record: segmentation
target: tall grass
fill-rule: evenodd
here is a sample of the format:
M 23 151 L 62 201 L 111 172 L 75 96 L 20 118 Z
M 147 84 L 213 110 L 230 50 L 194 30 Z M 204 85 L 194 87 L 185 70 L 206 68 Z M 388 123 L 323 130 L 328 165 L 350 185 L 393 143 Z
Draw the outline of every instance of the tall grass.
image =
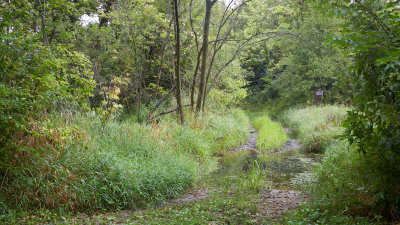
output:
M 287 134 L 285 133 L 281 124 L 277 122 L 273 122 L 266 114 L 256 117 L 252 121 L 254 126 L 258 132 L 257 143 L 259 147 L 260 151 L 275 151 L 280 149 L 288 140 Z
M 329 105 L 319 107 L 317 106 L 312 106 L 300 109 L 292 109 L 285 111 L 281 120 L 296 131 L 306 151 L 317 152 L 322 152 L 331 142 L 334 137 L 343 133 L 343 129 L 340 125 L 342 121 L 346 118 L 348 108 L 341 106 Z
M 379 220 L 380 216 L 386 209 L 381 205 L 383 193 L 379 191 L 380 186 L 385 186 L 377 173 L 377 160 L 370 158 L 366 155 L 362 155 L 357 147 L 349 144 L 347 141 L 335 139 L 335 136 L 342 134 L 344 128 L 340 126 L 341 121 L 345 119 L 347 114 L 348 108 L 341 106 L 323 106 L 321 107 L 309 107 L 301 109 L 292 109 L 285 112 L 283 117 L 284 121 L 297 131 L 300 139 L 307 150 L 312 151 L 324 152 L 324 156 L 321 164 L 314 170 L 312 182 L 308 186 L 307 191 L 311 201 L 304 205 L 298 210 L 288 214 L 288 216 L 281 221 L 285 224 L 312 224 L 316 223 L 333 224 L 372 224 L 373 221 L 366 218 L 367 217 Z
M 197 118 L 189 116 L 188 121 L 184 126 L 178 124 L 175 119 L 167 118 L 161 122 L 147 125 L 143 124 L 133 123 L 129 120 L 119 121 L 115 120 L 108 123 L 102 135 L 99 117 L 86 115 L 75 117 L 73 124 L 60 120 L 58 126 L 71 127 L 79 131 L 74 136 L 68 135 L 66 144 L 58 147 L 44 146 L 33 155 L 29 156 L 29 162 L 18 168 L 14 171 L 10 171 L 0 187 L 0 211 L 7 212 L 6 208 L 19 208 L 25 210 L 41 208 L 50 209 L 57 209 L 61 211 L 87 211 L 117 209 L 132 209 L 156 204 L 178 195 L 191 186 L 201 171 L 205 171 L 214 165 L 216 160 L 210 156 L 226 150 L 245 141 L 247 137 L 248 122 L 243 112 L 238 110 L 223 114 L 213 113 Z
M 354 146 L 348 144 L 347 141 L 335 141 L 326 149 L 322 164 L 316 170 L 314 176 L 316 181 L 310 185 L 313 201 L 322 209 L 327 209 L 330 211 L 340 212 L 344 210 L 349 214 L 363 216 L 371 216 L 370 212 L 376 212 L 380 210 L 375 204 L 380 198 L 377 188 L 379 178 L 373 174 L 373 168 L 369 167 L 374 163 L 368 163 L 363 156 Z

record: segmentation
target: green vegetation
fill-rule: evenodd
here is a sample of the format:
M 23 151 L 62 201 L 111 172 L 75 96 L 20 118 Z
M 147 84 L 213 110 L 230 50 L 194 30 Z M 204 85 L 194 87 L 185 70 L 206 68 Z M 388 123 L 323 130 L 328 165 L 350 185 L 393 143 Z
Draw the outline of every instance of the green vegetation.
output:
M 378 180 L 370 166 L 374 164 L 363 158 L 363 156 L 357 153 L 357 148 L 348 144 L 346 141 L 338 141 L 327 148 L 323 161 L 321 166 L 317 168 L 315 175 L 315 183 L 310 185 L 311 191 L 314 201 L 320 210 L 328 210 L 331 212 L 341 213 L 344 209 L 349 214 L 353 215 L 373 217 L 383 212 L 379 205 L 379 201 L 382 197 L 377 184 Z
M 248 169 L 242 172 L 236 176 L 232 174 L 226 174 L 213 182 L 215 189 L 209 189 L 209 194 L 204 200 L 187 203 L 171 203 L 150 209 L 134 211 L 128 210 L 121 210 L 111 213 L 102 212 L 93 214 L 87 214 L 81 213 L 77 215 L 66 212 L 61 214 L 46 210 L 35 211 L 31 213 L 15 214 L 8 215 L 7 223 L 15 223 L 22 221 L 27 224 L 48 223 L 77 224 L 87 223 L 91 224 L 96 223 L 115 223 L 138 224 L 184 224 L 188 223 L 201 224 L 211 222 L 240 224 L 247 223 L 258 223 L 264 220 L 257 212 L 258 204 L 257 198 L 259 192 L 266 186 L 265 173 L 262 167 L 256 160 L 252 162 L 247 162 Z
M 285 123 L 296 131 L 300 140 L 304 146 L 305 151 L 318 152 L 323 152 L 325 148 L 329 145 L 334 138 L 344 133 L 344 129 L 340 125 L 347 115 L 348 108 L 342 106 L 328 105 L 327 106 L 315 107 L 317 106 L 302 108 L 304 109 L 292 109 L 285 111 L 281 119 Z
M 233 224 L 245 224 L 257 222 L 256 207 L 256 203 L 251 196 L 245 197 L 239 200 L 234 197 L 220 194 L 216 194 L 208 200 L 188 205 L 180 205 L 152 211 L 142 215 L 138 213 L 132 216 L 128 221 L 141 224 L 202 224 L 211 222 Z
M 277 122 L 273 122 L 268 115 L 263 115 L 253 119 L 253 124 L 257 131 L 258 131 L 257 144 L 261 152 L 271 152 L 279 150 L 286 143 L 288 139 L 287 134 L 285 133 L 281 124 Z
M 340 76 L 351 64 L 351 57 L 345 56 L 345 51 L 328 43 L 332 38 L 340 35 L 340 27 L 345 19 L 335 16 L 326 16 L 334 12 L 331 6 L 318 10 L 323 1 L 315 0 L 309 2 L 277 1 L 268 1 L 263 4 L 253 1 L 249 8 L 251 20 L 259 21 L 256 27 L 251 27 L 247 29 L 254 29 L 263 32 L 271 32 L 282 33 L 282 36 L 278 35 L 273 39 L 250 47 L 243 58 L 243 66 L 250 73 L 246 77 L 249 89 L 248 101 L 257 104 L 261 102 L 273 105 L 270 110 L 278 113 L 299 104 L 314 104 L 314 93 L 319 89 L 324 90 L 324 103 L 349 102 L 354 94 L 354 88 Z M 259 13 L 260 11 L 269 13 Z
M 378 171 L 375 170 L 381 162 L 377 161 L 376 158 L 370 158 L 360 154 L 356 145 L 350 144 L 345 140 L 338 140 L 334 137 L 343 134 L 344 128 L 340 127 L 338 123 L 346 118 L 346 114 L 347 108 L 342 106 L 324 106 L 320 107 L 308 107 L 301 109 L 292 109 L 285 112 L 283 118 L 299 132 L 299 136 L 306 146 L 318 146 L 317 150 L 325 152 L 320 166 L 314 170 L 312 182 L 307 185 L 307 192 L 312 200 L 298 210 L 290 214 L 282 220 L 286 224 L 316 223 L 339 224 L 368 224 L 372 222 L 364 217 L 374 218 L 376 220 L 380 220 L 387 209 L 384 208 L 383 189 L 381 182 L 382 177 L 377 176 Z M 355 216 L 356 218 L 345 217 L 345 215 Z M 314 129 L 323 127 L 326 129 Z
M 56 209 L 64 211 L 88 211 L 114 209 L 132 209 L 162 202 L 179 194 L 192 185 L 201 170 L 207 171 L 216 164 L 211 155 L 233 147 L 242 143 L 247 139 L 248 123 L 244 113 L 238 109 L 225 115 L 211 114 L 187 121 L 186 126 L 179 126 L 175 120 L 167 120 L 158 124 L 142 125 L 136 123 L 111 121 L 102 132 L 100 119 L 95 116 L 76 116 L 72 126 L 68 123 L 58 124 L 74 131 L 74 138 L 66 141 L 62 146 L 41 151 L 34 155 L 26 156 L 24 165 L 16 165 L 15 170 L 9 171 L 2 187 L 2 212 L 7 214 L 7 207 L 27 210 L 37 208 Z
M 323 211 L 316 208 L 310 208 L 307 204 L 306 207 L 302 206 L 298 209 L 292 212 L 288 212 L 279 222 L 282 224 L 293 225 L 320 224 L 341 225 L 345 224 L 370 225 L 374 224 L 372 221 L 364 217 L 352 217 L 346 216 L 339 214 L 333 214 L 328 211 Z
M 294 131 L 304 148 L 277 156 L 270 154 L 262 164 L 237 164 L 236 172 L 243 171 L 233 192 L 244 190 L 252 192 L 248 199 L 250 203 L 266 181 L 262 169 L 292 165 L 309 177 L 307 192 L 312 200 L 295 212 L 282 219 L 283 223 L 369 223 L 363 217 L 373 218 L 373 222 L 399 223 L 400 217 L 400 0 L 306 0 L 229 0 L 9 0 L 0 2 L 0 222 L 15 223 L 21 218 L 24 223 L 43 223 L 29 216 L 37 215 L 48 222 L 59 221 L 65 215 L 144 208 L 160 204 L 178 196 L 196 185 L 209 175 L 225 166 L 219 159 L 246 141 L 251 120 L 258 132 L 258 138 L 254 144 L 255 135 L 250 136 L 249 144 L 264 153 L 275 153 L 287 142 L 285 147 L 298 146 L 297 140 L 289 140 L 280 124 L 267 117 L 272 115 Z M 153 223 L 181 222 L 188 216 L 186 223 L 210 222 L 213 216 L 221 223 L 251 223 L 255 217 L 240 212 L 248 203 L 230 199 L 229 193 L 219 190 L 214 198 L 187 206 L 177 206 L 170 214 L 164 209 L 159 209 Z M 321 164 L 310 176 L 307 168 L 290 163 L 313 158 L 314 152 L 323 157 Z M 290 183 L 294 178 L 287 171 L 268 178 L 279 184 L 280 174 Z M 242 159 L 253 163 L 258 156 L 251 155 Z M 235 213 L 220 212 L 218 207 Z M 211 213 L 207 214 L 207 207 L 211 207 Z

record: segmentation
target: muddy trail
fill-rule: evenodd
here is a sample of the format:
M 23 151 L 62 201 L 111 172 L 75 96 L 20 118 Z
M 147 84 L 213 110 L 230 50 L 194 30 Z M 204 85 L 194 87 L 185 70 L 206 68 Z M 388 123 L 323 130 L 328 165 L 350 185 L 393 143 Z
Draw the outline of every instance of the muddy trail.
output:
M 249 129 L 250 134 L 248 139 L 245 144 L 244 144 L 237 148 L 230 151 L 230 153 L 241 151 L 253 151 L 257 153 L 259 153 L 259 149 L 257 145 L 257 139 L 258 135 L 256 130 L 252 125 Z M 297 149 L 301 149 L 302 147 L 299 140 L 295 138 L 292 138 L 293 134 L 291 130 L 287 128 L 284 128 L 284 132 L 286 132 L 290 138 L 289 139 L 283 147 L 276 151 L 268 153 L 266 154 L 274 154 L 278 153 L 292 150 Z
M 284 211 L 295 209 L 302 202 L 307 201 L 307 196 L 303 195 L 301 191 L 302 187 L 311 179 L 310 169 L 320 162 L 320 156 L 312 154 L 305 154 L 300 151 L 302 147 L 300 143 L 289 129 L 285 128 L 284 131 L 288 133 L 289 139 L 285 145 L 280 149 L 272 153 L 260 154 L 257 147 L 257 133 L 252 125 L 249 130 L 250 134 L 246 143 L 230 152 L 219 159 L 220 168 L 202 179 L 203 187 L 197 190 L 193 190 L 180 198 L 174 200 L 168 204 L 175 204 L 188 203 L 206 199 L 209 194 L 214 192 L 216 187 L 214 184 L 228 177 L 233 180 L 238 178 L 241 174 L 249 171 L 250 166 L 255 162 L 265 171 L 267 183 L 260 191 L 258 203 L 259 214 L 266 218 L 279 218 Z

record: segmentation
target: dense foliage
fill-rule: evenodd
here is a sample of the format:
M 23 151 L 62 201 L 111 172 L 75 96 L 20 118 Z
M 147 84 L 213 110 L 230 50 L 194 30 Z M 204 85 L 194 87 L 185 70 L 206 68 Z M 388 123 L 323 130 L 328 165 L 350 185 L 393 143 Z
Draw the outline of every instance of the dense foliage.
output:
M 328 43 L 329 37 L 340 33 L 340 26 L 344 21 L 339 18 L 325 16 L 333 9 L 326 8 L 322 11 L 316 10 L 314 3 L 294 2 L 288 1 L 268 2 L 263 5 L 256 5 L 253 13 L 261 8 L 269 13 L 262 14 L 258 19 L 264 22 L 255 28 L 264 32 L 270 32 L 275 34 L 274 38 L 254 46 L 244 54 L 242 66 L 248 70 L 250 76 L 246 76 L 249 82 L 248 86 L 251 93 L 249 100 L 253 102 L 259 99 L 272 103 L 279 109 L 299 104 L 314 104 L 314 92 L 320 89 L 324 91 L 324 103 L 349 102 L 353 93 L 346 81 L 339 78 L 350 64 L 350 58 L 345 56 L 342 50 Z
M 365 157 L 371 167 L 375 169 L 376 176 L 380 178 L 376 183 L 382 199 L 377 200 L 377 207 L 381 208 L 383 214 L 392 219 L 398 219 L 400 206 L 399 190 L 398 185 L 400 181 L 398 174 L 400 174 L 400 119 L 400 103 L 399 99 L 400 89 L 399 83 L 400 79 L 400 49 L 400 22 L 399 1 L 355 1 L 351 4 L 346 4 L 337 0 L 335 7 L 339 7 L 336 13 L 343 16 L 347 22 L 343 27 L 342 35 L 336 38 L 336 44 L 345 49 L 354 59 L 353 63 L 348 72 L 355 87 L 358 91 L 354 100 L 354 110 L 350 112 L 345 124 L 346 130 L 346 136 L 350 142 L 355 144 L 360 152 L 364 153 Z
M 75 211 L 123 208 L 132 208 L 163 201 L 176 195 L 192 184 L 199 170 L 207 171 L 215 164 L 211 158 L 244 141 L 248 124 L 247 118 L 239 111 L 209 115 L 191 114 L 184 126 L 179 125 L 172 119 L 163 118 L 151 108 L 164 96 L 158 107 L 165 110 L 176 107 L 168 96 L 174 91 L 188 104 L 190 94 L 198 90 L 198 81 L 196 61 L 199 55 L 204 5 L 199 2 L 184 1 L 174 13 L 171 2 L 159 1 L 125 0 L 118 1 L 19 0 L 0 2 L 0 133 L 1 215 L 9 208 L 21 208 L 25 210 L 36 208 L 64 209 L 68 211 Z M 214 56 L 206 61 L 207 82 L 202 111 L 209 107 L 224 112 L 246 96 L 244 74 L 236 57 L 241 50 L 224 46 L 225 42 L 214 39 L 227 39 L 231 34 L 242 5 L 228 14 L 227 6 L 218 2 L 212 11 L 221 22 L 210 26 L 210 52 Z M 179 44 L 176 38 L 176 25 L 181 25 Z M 176 44 L 181 47 L 180 60 L 175 56 Z M 177 91 L 176 79 L 184 85 Z M 174 22 L 173 15 L 184 15 Z M 174 79 L 179 70 L 183 78 Z M 151 111 L 146 124 L 141 124 Z M 180 114 L 189 112 L 181 109 Z
M 216 161 L 211 157 L 216 154 L 222 154 L 231 148 L 244 142 L 247 137 L 248 120 L 242 111 L 237 110 L 223 115 L 214 113 L 195 119 L 191 116 L 184 127 L 179 125 L 176 120 L 170 119 L 158 124 L 146 125 L 141 125 L 128 120 L 124 122 L 112 121 L 102 133 L 100 117 L 83 115 L 55 120 L 58 127 L 70 126 L 74 133 L 70 134 L 70 138 L 66 140 L 62 148 L 43 150 L 38 154 L 30 157 L 31 162 L 9 171 L 1 187 L 0 210 L 1 214 L 8 213 L 10 209 L 21 208 L 25 210 L 38 208 L 53 209 L 68 211 L 88 211 L 114 209 L 132 209 L 162 202 L 179 194 L 187 188 L 193 185 L 194 180 L 201 172 L 205 172 L 215 167 Z M 0 219 L 7 219 L 7 215 L 2 215 Z M 214 142 L 215 138 L 220 141 Z

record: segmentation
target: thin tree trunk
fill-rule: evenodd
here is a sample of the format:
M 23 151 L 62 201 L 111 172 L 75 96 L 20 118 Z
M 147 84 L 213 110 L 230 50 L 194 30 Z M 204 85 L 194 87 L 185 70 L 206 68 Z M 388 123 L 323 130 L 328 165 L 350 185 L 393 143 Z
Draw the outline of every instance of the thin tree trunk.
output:
M 137 99 L 137 110 L 138 108 L 137 115 L 137 122 L 140 122 L 141 106 L 141 75 L 138 76 L 140 76 L 139 79 L 138 84 Z
M 165 54 L 163 53 L 166 51 L 165 47 L 166 45 L 163 46 L 163 51 L 160 63 L 159 70 L 157 75 L 156 84 L 156 95 L 160 94 L 159 93 L 160 82 L 161 78 L 162 70 L 164 59 Z
M 180 116 L 181 123 L 183 124 L 185 121 L 184 112 L 181 93 L 181 88 L 180 67 L 180 29 L 179 24 L 178 5 L 178 1 L 174 0 L 174 4 L 175 30 L 175 70 L 176 90 L 176 98 L 178 107 L 178 111 Z
M 41 3 L 43 2 L 41 0 L 37 0 L 39 1 L 40 13 L 41 19 L 41 23 L 42 27 L 41 28 L 43 36 L 43 44 L 46 46 L 48 46 L 49 43 L 47 34 L 46 30 L 45 15 L 45 11 L 44 6 L 45 2 Z
M 197 75 L 199 68 L 200 65 L 201 51 L 198 54 L 196 64 L 195 71 L 193 77 L 192 85 L 191 90 L 191 94 L 190 98 L 191 98 L 190 106 L 192 113 L 194 110 L 194 96 L 196 83 Z
M 196 111 L 197 113 L 201 111 L 203 107 L 203 99 L 205 94 L 206 80 L 207 57 L 208 56 L 209 36 L 210 20 L 212 7 L 216 0 L 210 1 L 212 0 L 206 0 L 206 12 L 204 24 L 203 38 L 202 49 L 202 59 L 200 71 L 200 82 L 198 98 L 196 106 Z

